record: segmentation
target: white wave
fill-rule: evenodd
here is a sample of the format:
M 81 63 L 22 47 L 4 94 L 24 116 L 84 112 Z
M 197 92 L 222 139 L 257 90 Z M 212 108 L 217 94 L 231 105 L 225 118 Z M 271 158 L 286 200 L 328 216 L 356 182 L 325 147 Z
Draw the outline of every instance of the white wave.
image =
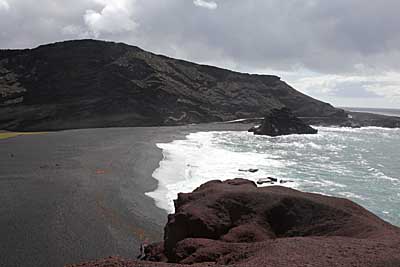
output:
M 333 187 L 344 188 L 348 186 L 342 184 L 327 180 L 323 179 L 308 180 L 306 179 L 302 181 L 304 182 L 303 183 L 307 185 L 312 185 L 317 188 L 320 187 L 326 187 L 333 188 Z
M 316 129 L 321 132 L 357 132 L 361 131 L 362 128 L 358 128 L 344 127 L 325 127 L 317 126 Z
M 369 170 L 375 178 L 380 179 L 387 180 L 393 182 L 399 182 L 400 180 L 399 178 L 392 177 L 387 175 L 381 171 L 374 168 L 372 168 Z
M 345 127 L 336 127 L 334 126 L 330 127 L 320 126 L 316 126 L 314 127 L 320 131 L 327 132 L 351 132 L 355 133 L 372 131 L 379 132 L 398 132 L 400 129 L 400 128 L 389 128 L 383 127 L 369 126 L 357 128 Z
M 356 194 L 352 192 L 339 192 L 338 194 L 347 198 L 354 199 L 367 200 L 367 198 L 360 195 Z
M 237 178 L 243 178 L 252 180 L 256 182 L 260 178 L 271 176 L 283 177 L 279 170 L 292 163 L 277 156 L 251 152 L 236 152 L 225 149 L 213 144 L 213 136 L 216 132 L 199 132 L 189 134 L 185 140 L 179 140 L 164 144 L 157 144 L 158 147 L 162 149 L 164 155 L 159 167 L 153 172 L 153 177 L 159 181 L 159 186 L 155 191 L 146 193 L 149 196 L 155 199 L 157 206 L 171 212 L 174 210 L 173 201 L 179 192 L 190 192 L 205 182 L 216 179 L 223 180 Z M 239 171 L 241 169 L 249 169 L 251 168 L 260 170 L 254 173 Z M 294 183 L 282 184 L 288 186 L 293 186 Z
M 336 182 L 335 182 L 323 179 L 320 180 L 323 182 L 324 186 L 334 187 L 338 187 L 343 188 L 347 186 Z
M 377 127 L 371 127 L 358 129 L 346 128 L 318 127 L 321 134 L 313 135 L 296 135 L 277 137 L 254 136 L 252 133 L 235 131 L 215 132 L 199 132 L 189 134 L 185 140 L 177 140 L 170 143 L 156 145 L 163 150 L 163 158 L 158 169 L 154 170 L 153 177 L 159 181 L 159 187 L 154 191 L 146 194 L 155 199 L 157 206 L 170 212 L 174 211 L 173 202 L 179 192 L 190 192 L 205 182 L 216 179 L 223 180 L 235 178 L 245 178 L 253 181 L 270 176 L 293 181 L 282 185 L 305 191 L 336 196 L 348 197 L 373 210 L 378 206 L 391 205 L 382 198 L 382 192 L 387 193 L 394 205 L 400 206 L 399 194 L 400 177 L 393 177 L 393 173 L 397 174 L 400 170 L 395 160 L 400 149 L 400 132 L 392 129 L 384 131 L 390 136 L 382 135 L 381 129 Z M 250 168 L 260 169 L 257 173 L 242 172 L 238 170 Z M 400 211 L 393 219 L 400 224 Z M 388 210 L 399 210 L 388 206 Z

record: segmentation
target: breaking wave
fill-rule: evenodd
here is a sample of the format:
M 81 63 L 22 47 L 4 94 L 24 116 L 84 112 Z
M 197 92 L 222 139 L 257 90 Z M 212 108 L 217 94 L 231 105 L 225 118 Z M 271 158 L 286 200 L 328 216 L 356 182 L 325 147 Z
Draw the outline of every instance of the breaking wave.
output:
M 256 136 L 248 132 L 228 131 L 200 132 L 188 134 L 184 140 L 176 140 L 170 143 L 161 143 L 156 145 L 163 151 L 163 158 L 158 169 L 154 170 L 153 177 L 159 181 L 159 185 L 156 191 L 145 193 L 155 199 L 157 206 L 170 212 L 174 211 L 173 201 L 179 192 L 190 192 L 203 183 L 210 180 L 219 179 L 245 178 L 257 182 L 260 178 L 275 177 L 288 183 L 277 184 L 309 192 L 349 198 L 362 205 L 383 218 L 395 224 L 400 225 L 400 177 L 400 165 L 398 160 L 400 151 L 400 129 L 390 129 L 375 127 L 367 127 L 358 129 L 333 127 L 316 127 L 320 133 L 316 135 L 293 135 L 278 137 Z M 259 169 L 255 173 L 240 171 L 247 169 Z

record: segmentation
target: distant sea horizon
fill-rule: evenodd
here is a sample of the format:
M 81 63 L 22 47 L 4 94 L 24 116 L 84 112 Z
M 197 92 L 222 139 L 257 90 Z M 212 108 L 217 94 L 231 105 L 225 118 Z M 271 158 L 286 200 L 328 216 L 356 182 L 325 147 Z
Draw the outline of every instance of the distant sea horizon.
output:
M 399 109 L 391 108 L 376 108 L 358 107 L 337 107 L 348 111 L 357 112 L 363 112 L 376 114 L 383 115 L 400 117 L 400 107 Z

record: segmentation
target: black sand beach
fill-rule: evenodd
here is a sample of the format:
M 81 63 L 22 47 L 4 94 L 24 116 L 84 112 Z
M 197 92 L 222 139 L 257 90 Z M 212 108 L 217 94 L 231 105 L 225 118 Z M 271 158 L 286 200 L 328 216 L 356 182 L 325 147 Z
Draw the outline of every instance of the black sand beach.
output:
M 26 135 L 0 140 L 0 228 L 0 266 L 62 266 L 68 263 L 75 263 L 115 255 L 131 258 L 137 256 L 139 244 L 147 239 L 151 241 L 162 240 L 162 235 L 167 215 L 165 211 L 156 207 L 152 199 L 143 194 L 157 188 L 157 181 L 152 178 L 152 173 L 158 166 L 163 154 L 154 144 L 182 138 L 190 132 L 210 130 L 224 130 L 247 129 L 249 125 L 237 124 L 208 124 L 176 127 L 120 128 L 73 130 L 36 135 Z

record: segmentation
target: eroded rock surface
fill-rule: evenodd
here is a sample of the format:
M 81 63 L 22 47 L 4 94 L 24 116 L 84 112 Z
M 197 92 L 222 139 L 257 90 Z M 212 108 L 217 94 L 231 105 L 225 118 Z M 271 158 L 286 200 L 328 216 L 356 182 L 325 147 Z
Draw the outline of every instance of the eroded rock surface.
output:
M 250 132 L 254 132 L 254 134 L 259 135 L 278 136 L 282 135 L 299 134 L 316 134 L 318 131 L 305 123 L 300 119 L 295 116 L 289 109 L 285 108 L 278 109 L 273 109 L 267 113 L 261 125 L 260 126 L 249 129 Z
M 201 186 L 191 193 L 179 195 L 175 203 L 176 213 L 168 216 L 168 222 L 165 228 L 165 242 L 150 245 L 147 250 L 147 260 L 155 261 L 125 261 L 115 257 L 116 265 L 94 265 L 102 261 L 84 264 L 76 266 L 183 266 L 180 264 L 196 264 L 196 266 L 221 266 L 225 265 L 240 266 L 286 266 L 336 266 L 391 267 L 400 266 L 400 229 L 386 222 L 349 200 L 296 191 L 288 188 L 277 186 L 258 188 L 253 182 L 242 179 L 223 181 L 211 181 Z

